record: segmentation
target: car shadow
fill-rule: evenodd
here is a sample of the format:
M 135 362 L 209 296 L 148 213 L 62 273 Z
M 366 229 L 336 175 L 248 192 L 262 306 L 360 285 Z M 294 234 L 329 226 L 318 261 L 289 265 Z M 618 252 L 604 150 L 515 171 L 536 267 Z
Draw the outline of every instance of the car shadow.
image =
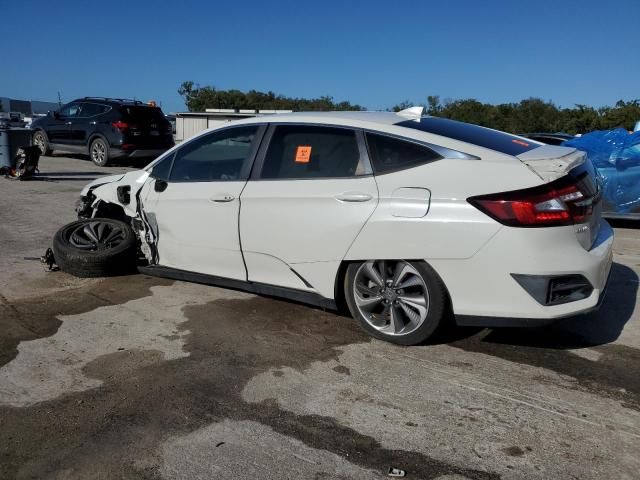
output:
M 597 311 L 561 320 L 548 326 L 528 328 L 509 328 L 491 329 L 489 333 L 482 338 L 482 343 L 489 343 L 542 348 L 549 349 L 575 349 L 596 346 L 611 343 L 618 339 L 626 324 L 632 317 L 635 308 L 639 283 L 638 275 L 630 267 L 617 263 L 613 263 L 608 288 L 602 305 Z M 471 335 L 466 335 L 451 341 L 463 340 Z

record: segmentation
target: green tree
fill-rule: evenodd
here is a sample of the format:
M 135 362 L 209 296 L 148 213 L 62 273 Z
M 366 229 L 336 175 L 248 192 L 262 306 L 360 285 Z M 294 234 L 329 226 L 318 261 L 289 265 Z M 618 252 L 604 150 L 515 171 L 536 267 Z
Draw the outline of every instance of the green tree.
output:
M 213 86 L 200 87 L 192 81 L 184 81 L 177 92 L 182 96 L 189 111 L 203 111 L 208 108 L 237 109 L 279 109 L 299 111 L 361 110 L 361 105 L 353 104 L 347 101 L 335 102 L 333 97 L 327 96 L 311 99 L 288 97 L 276 94 L 272 91 L 262 92 L 255 90 L 244 92 L 236 89 L 220 90 Z

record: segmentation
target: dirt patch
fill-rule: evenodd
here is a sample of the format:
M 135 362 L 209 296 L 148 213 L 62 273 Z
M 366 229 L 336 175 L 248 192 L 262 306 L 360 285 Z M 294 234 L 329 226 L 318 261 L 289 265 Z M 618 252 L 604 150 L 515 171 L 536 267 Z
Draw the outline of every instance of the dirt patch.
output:
M 100 387 L 24 408 L 0 408 L 0 478 L 25 478 L 58 475 L 68 478 L 157 478 L 162 459 L 158 458 L 159 444 L 174 436 L 184 434 L 226 419 L 254 421 L 268 426 L 275 432 L 294 438 L 315 449 L 324 450 L 346 457 L 354 464 L 384 472 L 390 465 L 402 465 L 410 474 L 410 478 L 434 478 L 446 474 L 456 474 L 471 478 L 498 478 L 490 473 L 463 468 L 436 460 L 420 453 L 382 448 L 375 439 L 338 424 L 334 419 L 315 415 L 297 415 L 282 409 L 272 400 L 256 404 L 243 402 L 241 394 L 244 385 L 255 375 L 281 367 L 303 370 L 313 362 L 336 360 L 343 345 L 371 341 L 356 323 L 346 318 L 296 304 L 259 297 L 245 299 L 219 300 L 203 305 L 184 306 L 183 312 L 189 320 L 180 326 L 187 333 L 185 348 L 190 356 L 162 362 L 154 351 L 122 351 L 103 356 L 86 365 L 82 372 L 105 383 Z
M 150 295 L 150 287 L 161 285 L 169 285 L 173 282 L 143 275 L 133 275 L 125 278 L 118 277 L 96 280 L 83 287 L 38 297 L 34 297 L 13 302 L 0 294 L 0 368 L 18 355 L 17 345 L 21 342 L 50 336 L 56 333 L 61 323 L 57 316 L 81 314 L 103 306 L 120 304 L 135 299 Z M 28 290 L 31 285 L 25 284 L 24 289 Z

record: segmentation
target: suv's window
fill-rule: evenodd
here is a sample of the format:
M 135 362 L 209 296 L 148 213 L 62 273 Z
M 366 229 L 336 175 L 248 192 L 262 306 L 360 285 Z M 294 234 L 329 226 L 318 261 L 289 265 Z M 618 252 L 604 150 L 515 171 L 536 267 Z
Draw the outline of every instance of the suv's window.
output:
M 373 168 L 375 174 L 381 174 L 402 169 L 410 168 L 442 158 L 439 154 L 424 146 L 414 143 L 383 135 L 369 133 L 365 133 Z
M 238 180 L 246 178 L 248 172 L 243 168 L 248 160 L 254 138 L 259 126 L 248 126 L 227 129 L 209 134 L 189 142 L 177 150 L 176 156 L 170 175 L 170 181 L 187 182 L 230 180 Z
M 368 173 L 361 160 L 355 133 L 352 129 L 299 125 L 293 126 L 281 125 L 276 127 L 266 155 L 261 175 L 262 178 L 316 178 L 349 177 Z
M 125 119 L 145 124 L 156 122 L 163 123 L 168 122 L 161 109 L 157 107 L 139 105 L 134 106 L 126 106 L 120 107 L 120 112 L 124 115 Z
M 89 117 L 98 115 L 104 113 L 109 107 L 103 105 L 91 103 L 82 103 L 81 106 L 79 116 L 84 117 Z
M 63 117 L 67 117 L 76 116 L 78 113 L 80 108 L 80 104 L 78 103 L 73 103 L 63 106 L 59 111 L 59 115 Z

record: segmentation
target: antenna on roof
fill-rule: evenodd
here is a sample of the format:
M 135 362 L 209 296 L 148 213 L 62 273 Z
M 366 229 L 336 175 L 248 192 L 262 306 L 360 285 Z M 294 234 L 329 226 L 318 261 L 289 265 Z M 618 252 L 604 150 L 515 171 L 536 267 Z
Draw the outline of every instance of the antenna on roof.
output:
M 409 108 L 401 110 L 395 114 L 411 119 L 418 120 L 425 114 L 425 106 L 414 106 Z

